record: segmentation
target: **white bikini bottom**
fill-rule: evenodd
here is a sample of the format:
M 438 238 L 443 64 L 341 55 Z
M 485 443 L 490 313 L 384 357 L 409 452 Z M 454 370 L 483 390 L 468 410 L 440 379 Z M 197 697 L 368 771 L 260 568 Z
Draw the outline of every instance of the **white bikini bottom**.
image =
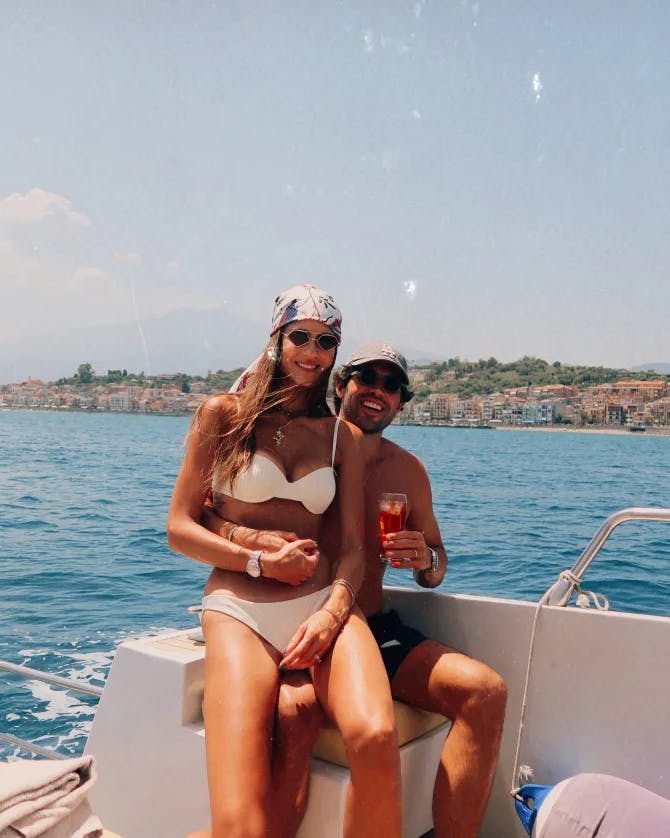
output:
M 318 610 L 328 600 L 331 589 L 327 587 L 303 596 L 288 600 L 272 602 L 258 602 L 235 598 L 227 594 L 211 594 L 202 598 L 202 611 L 211 610 L 226 614 L 247 625 L 282 654 L 297 629 L 305 619 Z

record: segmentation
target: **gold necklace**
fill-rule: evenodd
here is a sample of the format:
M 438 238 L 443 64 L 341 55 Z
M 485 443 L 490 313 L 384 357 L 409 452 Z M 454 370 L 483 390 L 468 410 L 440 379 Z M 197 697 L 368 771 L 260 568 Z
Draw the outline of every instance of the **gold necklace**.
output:
M 283 426 L 279 424 L 273 435 L 272 439 L 276 447 L 280 447 L 284 440 L 285 436 L 283 429 L 295 419 L 309 414 L 309 410 L 304 410 L 292 411 L 282 407 L 278 407 L 277 412 L 282 413 L 287 416 L 289 420 Z

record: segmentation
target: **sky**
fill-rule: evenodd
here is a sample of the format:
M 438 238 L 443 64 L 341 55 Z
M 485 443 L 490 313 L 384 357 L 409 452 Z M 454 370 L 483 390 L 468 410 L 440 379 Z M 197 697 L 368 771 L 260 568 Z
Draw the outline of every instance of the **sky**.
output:
M 392 340 L 413 359 L 541 357 L 550 362 L 621 366 L 670 361 L 668 319 L 670 296 L 670 3 L 636 2 L 417 0 L 413 2 L 205 2 L 201 0 L 3 0 L 0 43 L 0 382 L 71 375 L 81 361 L 101 372 L 114 368 L 160 372 L 229 369 L 251 360 L 265 341 L 275 294 L 302 281 L 330 290 L 343 311 L 344 350 L 366 337 Z

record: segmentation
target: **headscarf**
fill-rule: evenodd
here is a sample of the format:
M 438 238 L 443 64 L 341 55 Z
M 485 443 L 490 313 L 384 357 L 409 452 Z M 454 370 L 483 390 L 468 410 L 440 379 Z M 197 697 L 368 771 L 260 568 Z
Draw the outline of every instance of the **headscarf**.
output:
M 276 297 L 273 309 L 271 335 L 289 323 L 298 320 L 309 319 L 318 321 L 329 327 L 338 340 L 341 338 L 341 313 L 332 296 L 318 287 L 307 284 L 301 284 L 288 289 Z
M 291 287 L 277 296 L 274 303 L 270 335 L 274 335 L 277 331 L 289 323 L 298 320 L 309 319 L 318 321 L 327 325 L 339 340 L 341 336 L 341 326 L 342 316 L 331 295 L 318 287 L 308 284 L 302 284 Z M 260 359 L 259 355 L 244 371 L 228 391 L 235 394 L 244 388 Z

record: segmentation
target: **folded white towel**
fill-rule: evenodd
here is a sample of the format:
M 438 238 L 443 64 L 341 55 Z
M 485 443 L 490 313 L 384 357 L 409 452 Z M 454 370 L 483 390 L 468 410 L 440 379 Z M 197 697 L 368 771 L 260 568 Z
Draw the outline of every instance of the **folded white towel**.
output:
M 0 838 L 6 836 L 32 838 L 50 835 L 62 835 L 57 826 L 71 818 L 72 827 L 66 826 L 68 838 L 98 838 L 102 833 L 102 827 L 97 819 L 93 820 L 86 800 L 87 794 L 96 777 L 95 762 L 91 755 L 65 760 L 22 760 L 0 764 Z M 83 803 L 85 808 L 77 811 Z

